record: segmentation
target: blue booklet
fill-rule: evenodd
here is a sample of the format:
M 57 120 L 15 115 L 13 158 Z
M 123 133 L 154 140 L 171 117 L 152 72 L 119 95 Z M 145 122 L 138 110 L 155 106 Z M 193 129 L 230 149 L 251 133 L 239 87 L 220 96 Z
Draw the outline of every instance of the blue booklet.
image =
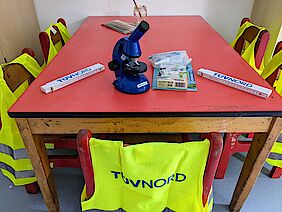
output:
M 194 75 L 194 74 L 191 62 L 186 66 L 176 65 L 170 66 L 156 67 L 154 68 L 153 83 L 153 89 L 167 90 L 192 91 L 197 91 L 196 81 Z

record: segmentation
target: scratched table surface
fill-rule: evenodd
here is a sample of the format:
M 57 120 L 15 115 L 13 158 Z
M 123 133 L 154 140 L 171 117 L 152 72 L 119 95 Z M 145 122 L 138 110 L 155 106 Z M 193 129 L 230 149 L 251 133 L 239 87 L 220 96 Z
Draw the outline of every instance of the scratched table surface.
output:
M 54 118 L 77 117 L 90 117 L 157 116 L 233 116 L 282 116 L 282 100 L 275 91 L 267 100 L 197 76 L 196 71 L 202 67 L 236 77 L 271 89 L 271 86 L 258 75 L 228 44 L 201 16 L 155 17 L 146 17 L 146 21 L 150 24 L 150 29 L 143 37 L 140 42 L 142 51 L 142 55 L 139 60 L 148 64 L 147 78 L 152 82 L 153 68 L 147 59 L 151 54 L 175 50 L 187 50 L 188 54 L 193 59 L 192 63 L 198 88 L 198 92 L 177 91 L 151 90 L 144 94 L 134 95 L 123 94 L 116 90 L 112 84 L 115 79 L 114 73 L 110 71 L 107 65 L 111 58 L 114 45 L 123 35 L 102 26 L 103 23 L 116 19 L 120 19 L 124 21 L 133 21 L 132 17 L 89 17 L 66 45 L 27 90 L 9 110 L 10 117 L 43 117 Z M 101 63 L 105 65 L 105 71 L 78 82 L 55 92 L 48 94 L 41 93 L 40 86 L 48 82 L 96 63 Z

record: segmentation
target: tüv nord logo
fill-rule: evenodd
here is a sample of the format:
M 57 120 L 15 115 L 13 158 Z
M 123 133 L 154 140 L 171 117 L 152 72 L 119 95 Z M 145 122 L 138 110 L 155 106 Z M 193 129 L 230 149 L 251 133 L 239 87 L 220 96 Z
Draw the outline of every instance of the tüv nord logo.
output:
M 235 78 L 232 78 L 232 77 L 217 73 L 214 73 L 214 77 L 222 79 L 238 84 L 240 84 L 247 87 L 252 87 L 252 84 Z
M 114 179 L 118 180 L 121 179 L 122 179 L 124 183 L 132 186 L 136 188 L 149 188 L 153 189 L 154 188 L 160 188 L 166 185 L 171 184 L 169 183 L 173 181 L 176 182 L 182 182 L 186 180 L 187 178 L 185 174 L 177 173 L 170 176 L 166 178 L 162 178 L 153 180 L 147 180 L 141 179 L 133 180 L 129 178 L 124 176 L 123 172 L 111 171 L 111 172 L 113 175 Z
M 82 70 L 81 70 L 77 72 L 71 74 L 61 78 L 56 81 L 61 82 L 67 81 L 74 78 L 82 75 L 92 70 L 91 68 L 87 68 Z

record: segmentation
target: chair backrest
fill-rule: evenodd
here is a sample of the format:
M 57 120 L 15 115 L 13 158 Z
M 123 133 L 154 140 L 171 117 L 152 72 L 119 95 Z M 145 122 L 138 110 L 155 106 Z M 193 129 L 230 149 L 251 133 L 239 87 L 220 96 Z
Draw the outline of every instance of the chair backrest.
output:
M 50 46 L 50 42 L 48 34 L 45 32 L 40 32 L 39 37 L 39 41 L 40 39 L 41 46 L 43 53 L 43 54 L 45 61 L 48 61 L 49 51 Z M 53 26 L 53 28 L 58 32 L 54 34 L 51 31 L 51 39 L 53 44 L 55 45 L 61 42 L 61 45 L 64 46 L 65 44 L 65 43 L 60 32 L 60 31 L 57 26 Z M 66 22 L 63 18 L 59 18 L 57 21 L 57 23 L 62 23 L 66 28 L 67 26 Z
M 261 31 L 258 39 L 255 45 L 255 63 L 257 68 L 259 69 L 261 65 L 267 46 L 270 36 L 269 32 L 266 30 L 262 30 L 264 31 Z M 260 29 L 254 26 L 251 26 L 246 29 L 242 35 L 238 40 L 236 43 L 234 48 L 237 53 L 241 55 L 244 47 L 245 42 L 247 41 L 250 43 L 255 39 L 258 34 L 260 30 Z M 241 26 L 246 22 L 250 22 L 250 19 L 248 18 L 244 18 L 241 22 Z
M 210 133 L 207 137 L 211 142 L 209 154 L 205 171 L 203 182 L 203 193 L 202 198 L 204 206 L 207 203 L 212 185 L 213 180 L 215 175 L 218 163 L 221 155 L 223 143 L 222 136 L 218 133 Z M 88 130 L 82 130 L 78 133 L 77 142 L 77 147 L 80 158 L 81 165 L 84 176 L 86 187 L 86 193 L 87 197 L 91 197 L 94 193 L 95 189 L 94 174 L 90 152 L 89 141 L 92 136 L 92 132 Z
M 14 92 L 21 84 L 27 80 L 28 80 L 29 85 L 35 79 L 32 74 L 29 73 L 22 65 L 18 64 L 10 64 L 3 68 L 3 73 L 4 79 L 6 82 L 11 91 Z M 33 50 L 31 49 L 25 48 L 27 49 L 23 49 L 22 53 L 26 53 L 33 57 L 35 57 L 35 54 Z
M 274 86 L 275 81 L 277 80 L 280 74 L 280 69 L 282 69 L 282 65 L 276 69 L 270 76 L 265 79 L 271 86 Z M 281 41 L 279 42 L 278 42 L 276 46 L 274 51 L 273 56 L 277 54 L 278 52 L 282 51 L 282 41 Z

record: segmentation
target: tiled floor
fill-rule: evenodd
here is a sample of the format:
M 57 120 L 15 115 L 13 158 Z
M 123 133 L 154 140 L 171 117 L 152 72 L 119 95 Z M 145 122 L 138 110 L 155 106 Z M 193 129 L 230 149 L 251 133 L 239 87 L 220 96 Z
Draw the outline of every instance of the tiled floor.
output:
M 245 203 L 241 211 L 244 212 L 282 212 L 282 178 L 278 179 L 272 179 L 267 176 L 271 168 L 267 163 L 262 171 L 257 181 Z M 214 180 L 214 211 L 219 212 L 229 211 L 228 204 L 231 200 L 234 189 L 241 169 L 243 164 L 244 156 L 240 154 L 237 154 L 231 158 L 227 172 L 223 180 Z
M 271 179 L 264 174 L 269 172 L 269 167 L 264 168 L 257 181 L 246 202 L 241 211 L 244 212 L 282 212 L 282 179 Z M 41 195 L 28 195 L 23 187 L 15 187 L 11 186 L 11 182 L 0 173 L 0 212 L 24 212 L 47 211 Z M 56 169 L 54 172 L 57 186 L 58 194 L 62 212 L 76 212 L 80 211 L 80 195 L 83 185 L 83 178 L 81 173 L 79 170 L 71 169 Z M 224 180 L 215 180 L 214 185 L 214 212 L 220 212 L 229 211 L 228 207 L 240 170 L 242 166 L 244 157 L 237 153 L 231 160 Z

